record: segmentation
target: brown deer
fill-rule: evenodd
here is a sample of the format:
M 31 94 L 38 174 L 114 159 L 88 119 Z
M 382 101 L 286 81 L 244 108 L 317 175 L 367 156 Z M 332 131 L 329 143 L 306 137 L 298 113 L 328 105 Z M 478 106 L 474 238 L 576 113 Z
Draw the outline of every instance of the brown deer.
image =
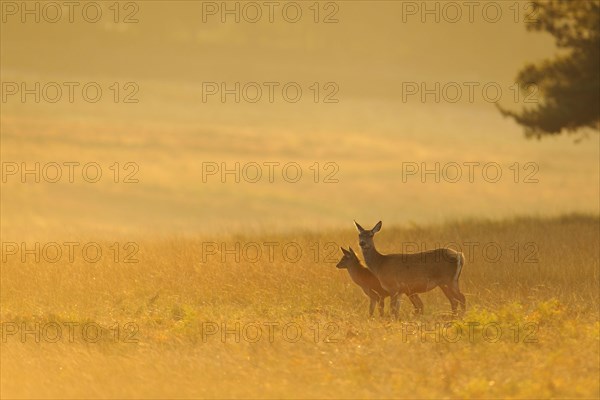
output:
M 391 296 L 391 306 L 393 317 L 398 318 L 400 302 L 400 294 L 406 294 L 410 297 L 418 293 L 424 293 L 439 286 L 451 303 L 452 312 L 456 314 L 458 304 L 464 313 L 466 306 L 466 298 L 460 291 L 458 282 L 464 262 L 463 254 L 448 248 L 441 248 L 424 252 L 408 254 L 380 254 L 375 247 L 373 239 L 375 233 L 379 232 L 382 226 L 382 221 L 378 222 L 372 230 L 366 230 L 354 221 L 359 233 L 359 242 L 367 267 L 378 279 L 382 286 Z
M 384 299 L 390 295 L 381 285 L 376 276 L 367 268 L 363 266 L 351 246 L 348 251 L 341 247 L 343 255 L 341 259 L 336 266 L 339 269 L 347 269 L 351 278 L 363 291 L 370 299 L 369 317 L 373 316 L 376 303 L 378 303 L 380 316 L 384 316 Z M 422 312 L 423 304 L 416 293 L 409 297 L 415 308 L 415 313 L 418 314 Z

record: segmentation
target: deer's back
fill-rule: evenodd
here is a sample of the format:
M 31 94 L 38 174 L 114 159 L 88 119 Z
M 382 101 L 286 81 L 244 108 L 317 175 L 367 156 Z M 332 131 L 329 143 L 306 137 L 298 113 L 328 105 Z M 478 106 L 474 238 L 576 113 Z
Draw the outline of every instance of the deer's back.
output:
M 451 282 L 455 275 L 458 267 L 459 253 L 451 249 L 442 248 L 419 253 L 395 254 L 387 255 L 382 258 L 380 269 L 379 278 L 385 288 L 389 291 L 395 291 L 399 290 L 410 293 L 418 293 L 428 291 L 439 285 Z

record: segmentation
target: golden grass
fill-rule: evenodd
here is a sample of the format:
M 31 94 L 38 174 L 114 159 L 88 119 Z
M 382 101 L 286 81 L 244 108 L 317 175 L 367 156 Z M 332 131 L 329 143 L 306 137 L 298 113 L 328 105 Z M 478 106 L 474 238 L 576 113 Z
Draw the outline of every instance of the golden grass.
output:
M 35 263 L 31 256 L 25 264 L 16 256 L 8 256 L 2 267 L 1 317 L 3 332 L 1 359 L 1 394 L 3 398 L 189 398 L 193 397 L 230 398 L 369 398 L 485 398 L 599 397 L 599 326 L 599 222 L 598 217 L 572 216 L 552 219 L 523 218 L 498 222 L 466 221 L 428 227 L 398 228 L 385 226 L 376 239 L 381 251 L 400 250 L 403 242 L 425 243 L 428 248 L 438 243 L 495 243 L 504 252 L 498 262 L 492 262 L 477 251 L 464 250 L 468 259 L 460 282 L 468 302 L 468 313 L 456 321 L 448 313 L 450 307 L 439 288 L 422 296 L 426 314 L 415 318 L 405 297 L 402 306 L 402 322 L 391 322 L 388 317 L 367 320 L 367 299 L 344 272 L 334 267 L 339 252 L 330 243 L 355 246 L 356 238 L 353 229 L 329 232 L 211 238 L 139 238 L 139 263 L 114 263 L 109 256 L 93 265 L 76 256 L 75 262 Z M 264 253 L 259 262 L 235 261 L 234 255 L 212 255 L 202 262 L 202 242 L 226 242 L 230 250 L 236 244 L 278 242 L 272 261 Z M 62 339 L 50 344 L 51 328 L 35 343 L 35 335 L 8 334 L 8 330 L 23 323 L 29 328 L 54 326 L 51 321 L 63 326 Z M 287 262 L 280 251 L 283 244 L 295 242 L 304 252 L 299 262 Z M 82 340 L 82 325 L 93 322 L 104 327 L 100 341 Z M 529 263 L 509 249 L 535 242 L 537 262 Z M 235 332 L 239 322 L 239 343 L 232 332 L 221 338 L 223 324 Z M 64 327 L 69 322 L 77 323 L 71 341 Z M 131 344 L 127 340 L 131 326 L 138 327 Z M 257 324 L 262 327 L 262 336 L 254 342 Z M 298 341 L 293 341 L 298 326 L 303 332 Z M 321 250 L 315 263 L 315 242 Z M 115 341 L 115 323 L 122 329 Z M 497 341 L 492 339 L 500 328 L 501 334 Z M 269 337 L 269 323 L 273 328 L 273 338 Z

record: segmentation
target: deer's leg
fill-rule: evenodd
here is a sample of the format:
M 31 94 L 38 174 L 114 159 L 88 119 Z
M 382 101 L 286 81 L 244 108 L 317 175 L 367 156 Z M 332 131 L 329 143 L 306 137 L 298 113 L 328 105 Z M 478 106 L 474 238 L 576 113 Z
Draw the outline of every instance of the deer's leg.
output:
M 380 296 L 379 301 L 379 311 L 380 317 L 382 317 L 384 316 L 384 312 L 385 296 Z
M 391 304 L 391 313 L 394 319 L 398 320 L 399 318 L 400 298 L 400 292 L 399 294 L 398 292 L 391 295 L 390 306 Z
M 454 314 L 456 314 L 457 310 L 457 306 L 458 302 L 452 289 L 446 285 L 441 285 L 440 287 L 450 302 L 453 315 Z
M 377 300 L 375 297 L 370 296 L 369 314 L 369 317 L 372 317 L 374 312 L 375 307 Z
M 460 306 L 462 312 L 464 313 L 466 309 L 466 300 L 465 296 L 461 293 L 459 289 L 458 282 L 453 282 L 453 283 L 450 287 L 453 293 L 455 299 L 456 299 Z
M 423 303 L 420 298 L 415 292 L 414 294 L 410 295 L 409 298 L 415 309 L 415 314 L 422 314 L 423 312 Z

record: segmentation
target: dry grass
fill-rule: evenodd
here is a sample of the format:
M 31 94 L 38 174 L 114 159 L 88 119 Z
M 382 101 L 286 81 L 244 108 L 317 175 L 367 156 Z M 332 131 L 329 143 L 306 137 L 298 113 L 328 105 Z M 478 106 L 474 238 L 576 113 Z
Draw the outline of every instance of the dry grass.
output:
M 468 260 L 460 283 L 467 298 L 469 310 L 463 319 L 454 320 L 448 315 L 449 305 L 439 289 L 424 295 L 426 315 L 414 318 L 405 298 L 401 323 L 384 318 L 366 319 L 367 299 L 343 271 L 337 270 L 331 261 L 339 257 L 327 244 L 355 245 L 356 238 L 353 230 L 278 236 L 232 236 L 219 239 L 233 249 L 235 244 L 278 242 L 272 263 L 264 252 L 259 262 L 235 261 L 234 255 L 212 255 L 202 262 L 202 238 L 139 238 L 138 264 L 115 263 L 108 257 L 93 265 L 76 256 L 75 263 L 22 263 L 17 256 L 9 256 L 2 266 L 1 319 L 3 325 L 1 397 L 72 398 L 189 398 L 194 397 L 351 398 L 482 398 L 599 397 L 599 348 L 599 224 L 598 217 L 572 216 L 553 219 L 525 218 L 498 222 L 466 221 L 431 227 L 395 228 L 386 225 L 376 240 L 382 251 L 400 250 L 403 242 L 425 243 L 427 248 L 452 241 L 462 244 Z M 12 323 L 44 326 L 51 322 L 77 323 L 72 344 L 65 329 L 60 341 L 49 344 L 50 331 L 36 344 L 34 335 L 7 334 Z M 94 321 L 106 329 L 97 343 L 82 340 L 81 325 Z M 298 262 L 286 262 L 280 247 L 295 241 L 304 253 Z M 492 241 L 503 251 L 500 261 L 492 262 L 482 255 L 481 246 Z M 239 322 L 240 341 L 236 342 L 235 333 L 210 335 L 210 328 L 224 324 L 235 332 Z M 136 343 L 125 343 L 127 321 L 137 325 Z M 525 243 L 535 243 L 537 262 L 526 263 Z M 482 332 L 482 326 L 492 323 L 502 331 L 500 339 L 493 342 L 494 331 Z M 251 343 L 255 333 L 252 323 L 262 324 L 262 338 Z M 464 243 L 480 242 L 479 251 L 468 251 Z M 298 342 L 290 340 L 295 334 L 294 326 L 303 329 Z M 120 340 L 114 339 L 114 323 L 121 325 Z M 314 242 L 321 250 L 315 263 Z M 515 260 L 514 243 L 522 249 Z M 269 338 L 268 324 L 273 324 L 273 339 Z M 283 326 L 291 323 L 286 340 Z M 453 342 L 460 328 L 464 334 Z

